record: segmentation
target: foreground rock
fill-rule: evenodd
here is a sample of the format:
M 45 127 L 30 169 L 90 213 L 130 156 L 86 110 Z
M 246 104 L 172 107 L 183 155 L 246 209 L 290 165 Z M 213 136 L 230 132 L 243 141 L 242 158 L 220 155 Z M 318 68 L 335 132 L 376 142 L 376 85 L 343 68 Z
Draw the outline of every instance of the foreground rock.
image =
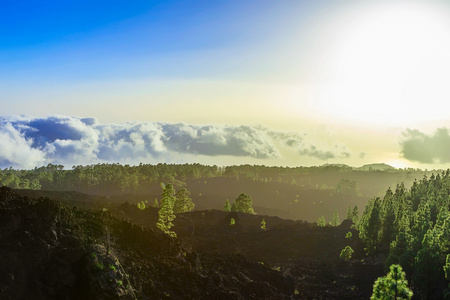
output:
M 65 207 L 58 202 L 45 198 L 33 199 L 19 196 L 7 188 L 1 187 L 0 192 L 0 299 L 182 299 L 289 299 L 295 290 L 293 279 L 256 262 L 251 262 L 241 255 L 233 254 L 201 253 L 183 248 L 177 241 L 159 232 L 135 224 L 129 221 L 117 219 L 106 212 L 94 212 Z

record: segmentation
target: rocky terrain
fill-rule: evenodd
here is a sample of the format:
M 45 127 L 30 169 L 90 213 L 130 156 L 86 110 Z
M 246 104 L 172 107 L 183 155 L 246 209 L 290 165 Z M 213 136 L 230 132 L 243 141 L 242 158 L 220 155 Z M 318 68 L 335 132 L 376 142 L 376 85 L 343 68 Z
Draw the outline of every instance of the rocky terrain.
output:
M 15 191 L 2 187 L 0 191 L 0 299 L 332 299 L 366 299 L 370 296 L 374 280 L 383 274 L 383 265 L 365 260 L 362 243 L 348 220 L 337 227 L 318 227 L 314 224 L 266 216 L 224 212 L 216 210 L 198 211 L 177 215 L 174 228 L 179 238 L 173 239 L 156 229 L 157 210 L 153 208 L 138 210 L 136 205 L 100 197 L 88 196 L 77 193 L 47 193 L 40 190 L 39 195 L 27 195 L 27 191 Z M 355 252 L 352 260 L 346 262 L 339 260 L 339 253 L 347 245 L 351 245 Z M 348 230 L 353 232 L 353 239 L 344 238 Z M 266 223 L 266 230 L 260 228 L 263 217 Z M 235 225 L 230 225 L 231 218 L 235 219 Z M 103 202 L 109 209 L 101 208 Z

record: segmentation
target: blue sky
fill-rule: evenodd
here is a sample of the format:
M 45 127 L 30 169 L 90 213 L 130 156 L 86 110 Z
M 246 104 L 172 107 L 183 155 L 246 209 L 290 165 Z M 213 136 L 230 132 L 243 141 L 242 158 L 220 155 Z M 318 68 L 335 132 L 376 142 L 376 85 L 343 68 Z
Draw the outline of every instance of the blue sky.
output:
M 0 104 L 4 104 L 3 115 L 23 114 L 38 116 L 57 114 L 97 117 L 102 121 L 161 121 L 207 123 L 213 122 L 228 123 L 264 122 L 269 108 L 246 121 L 221 108 L 223 118 L 208 112 L 199 112 L 205 107 L 210 111 L 218 105 L 248 102 L 252 106 L 261 101 L 259 87 L 292 79 L 292 72 L 299 73 L 299 69 L 293 69 L 292 52 L 299 56 L 303 50 L 296 43 L 308 43 L 308 37 L 302 40 L 302 28 L 308 28 L 324 7 L 315 5 L 310 1 L 162 1 L 134 1 L 130 3 L 121 1 L 67 1 L 63 2 L 15 1 L 2 4 L 0 12 Z M 186 111 L 186 102 L 199 113 L 167 115 L 163 113 L 167 103 Z
M 8 1 L 0 7 L 0 33 L 2 37 L 0 44 L 0 59 L 3 79 L 37 82 L 48 80 L 71 81 L 112 78 L 169 77 L 201 77 L 233 72 L 233 67 L 219 60 L 222 51 L 233 54 L 233 61 L 246 62 L 252 56 L 258 56 L 276 46 L 283 38 L 283 32 L 291 30 L 292 26 L 302 26 L 312 6 L 307 3 L 287 1 L 277 3 L 269 1 L 129 1 Z
M 135 144 L 130 147 L 144 159 L 155 162 L 164 158 L 169 162 L 198 162 L 218 164 L 255 163 L 278 165 L 314 165 L 333 162 L 354 165 L 383 161 L 399 167 L 445 167 L 447 160 L 445 149 L 450 143 L 447 134 L 450 91 L 447 83 L 450 77 L 450 6 L 446 1 L 404 0 L 383 0 L 287 1 L 3 1 L 0 5 L 0 102 L 2 109 L 0 135 L 12 144 L 0 147 L 0 161 L 24 166 L 62 159 L 75 164 L 83 147 L 93 151 L 85 163 L 93 163 L 107 157 L 120 158 L 118 145 L 125 141 L 109 138 L 121 135 L 109 132 L 118 128 L 139 129 L 143 136 L 155 133 L 151 140 L 143 137 L 141 141 L 158 141 L 173 154 L 168 158 L 138 151 Z M 54 146 L 73 143 L 72 136 L 48 132 L 53 125 L 60 129 L 69 124 L 78 124 L 84 118 L 93 118 L 96 125 L 86 124 L 80 148 Z M 204 126 L 222 132 L 237 134 L 240 138 L 229 137 L 226 144 L 215 133 L 212 144 L 202 139 L 174 145 L 167 142 L 174 136 L 193 137 L 203 131 Z M 34 163 L 21 163 L 11 150 L 18 145 L 25 147 L 23 153 L 33 153 Z M 256 155 L 248 149 L 254 142 L 275 155 Z M 34 125 L 37 119 L 52 125 L 44 131 Z M 118 150 L 115 155 L 102 155 L 101 149 Z M 286 136 L 297 140 L 295 147 L 288 146 Z M 102 144 L 105 140 L 119 144 L 106 147 Z M 72 158 L 67 149 L 76 149 Z M 229 150 L 239 140 L 236 151 Z M 56 134 L 57 139 L 47 140 Z

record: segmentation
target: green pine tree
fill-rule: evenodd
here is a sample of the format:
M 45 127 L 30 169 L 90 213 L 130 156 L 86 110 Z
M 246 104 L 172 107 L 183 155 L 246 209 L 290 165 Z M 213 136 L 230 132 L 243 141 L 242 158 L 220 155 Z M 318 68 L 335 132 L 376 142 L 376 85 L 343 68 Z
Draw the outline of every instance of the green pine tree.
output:
M 235 202 L 231 205 L 231 210 L 232 212 L 236 212 L 237 210 L 237 206 Z
M 266 230 L 266 223 L 264 218 L 261 222 L 261 229 Z
M 446 259 L 446 260 L 443 270 L 444 268 L 445 277 L 449 282 L 450 280 L 450 254 L 447 254 Z M 448 286 L 448 289 L 444 291 L 444 299 L 450 299 L 450 283 Z
M 226 199 L 223 209 L 225 212 L 229 212 L 231 211 L 231 207 L 230 203 L 228 199 Z
M 399 223 L 399 232 L 397 235 L 395 240 L 391 242 L 389 255 L 386 261 L 386 268 L 393 264 L 400 264 L 405 271 L 410 275 L 413 271 L 413 267 L 415 254 L 412 250 L 412 238 L 411 234 L 409 218 L 407 214 L 405 213 Z
M 318 220 L 317 225 L 320 227 L 325 227 L 326 225 L 326 221 L 324 217 L 325 216 L 321 216 Z
M 367 255 L 370 255 L 374 259 L 377 253 L 378 247 L 380 241 L 381 233 L 380 235 L 381 227 L 381 201 L 379 197 L 375 199 L 371 199 L 366 207 L 360 220 L 358 225 L 359 233 L 360 238 L 362 239 L 366 246 Z
M 252 206 L 252 198 L 248 195 L 242 192 L 234 202 L 232 207 L 232 211 L 242 212 L 244 213 L 251 214 L 255 214 L 255 213 Z M 234 206 L 234 211 L 233 209 Z
M 175 214 L 189 212 L 193 210 L 195 206 L 195 205 L 190 197 L 190 193 L 187 189 L 183 188 L 176 192 L 176 194 L 174 208 L 174 212 Z
M 165 185 L 165 187 L 161 195 L 161 202 L 160 207 L 158 212 L 159 218 L 157 223 L 157 227 L 165 233 L 172 237 L 176 237 L 176 233 L 170 230 L 173 226 L 172 222 L 175 218 L 175 213 L 174 215 L 173 209 L 175 201 L 175 190 L 172 184 Z
M 385 245 L 389 245 L 395 238 L 398 233 L 394 225 L 396 216 L 396 213 L 394 203 L 394 196 L 390 188 L 389 188 L 386 193 L 382 201 L 381 208 L 381 238 L 380 243 Z
M 402 269 L 400 265 L 390 265 L 390 272 L 384 277 L 379 277 L 375 282 L 373 289 L 373 293 L 370 299 L 373 300 L 386 300 L 390 299 L 394 300 L 407 299 L 411 299 L 414 293 L 409 289 L 407 285 L 407 281 L 405 278 L 405 274 Z
M 447 207 L 442 207 L 439 214 L 438 215 L 436 223 L 434 228 L 439 231 L 439 242 L 441 250 L 441 253 L 450 253 L 450 215 L 448 211 Z
M 353 213 L 352 212 L 351 206 L 349 205 L 348 207 L 346 219 L 348 220 L 352 220 Z
M 427 202 L 425 203 L 421 203 L 418 208 L 413 217 L 413 224 L 411 228 L 413 239 L 413 251 L 417 252 L 421 249 L 423 240 L 425 235 L 428 231 L 428 230 L 432 228 L 433 224 L 431 220 L 431 216 L 429 203 Z
M 359 220 L 359 210 L 357 205 L 356 204 L 353 208 L 352 215 L 352 220 L 354 224 L 357 224 Z
M 434 229 L 429 229 L 422 242 L 422 249 L 417 254 L 415 258 L 414 269 L 415 269 L 414 278 L 414 285 L 418 287 L 422 298 L 427 299 L 432 299 L 432 292 L 437 288 L 439 280 L 444 277 L 443 274 L 440 248 L 439 241 L 438 231 Z
M 335 209 L 334 214 L 331 221 L 331 226 L 339 226 L 340 224 L 340 220 L 339 215 L 337 209 L 336 211 Z
M 354 251 L 350 246 L 346 246 L 341 252 L 340 254 L 340 258 L 346 261 L 350 260 Z

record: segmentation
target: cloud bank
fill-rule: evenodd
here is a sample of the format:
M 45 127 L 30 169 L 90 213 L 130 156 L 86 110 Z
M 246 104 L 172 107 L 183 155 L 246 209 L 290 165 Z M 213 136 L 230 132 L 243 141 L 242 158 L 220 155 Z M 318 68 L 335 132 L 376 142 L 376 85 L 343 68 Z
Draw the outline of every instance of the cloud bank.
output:
M 439 128 L 432 134 L 428 135 L 418 130 L 414 130 L 408 129 L 402 133 L 400 141 L 401 151 L 403 157 L 411 161 L 416 161 L 422 163 L 446 163 L 450 162 L 450 136 L 448 128 Z
M 260 125 L 251 126 L 247 125 L 236 126 L 226 125 L 192 125 L 181 123 L 147 122 L 141 123 L 134 122 L 113 124 L 101 124 L 94 118 L 84 118 L 55 115 L 43 118 L 8 116 L 0 117 L 0 167 L 32 168 L 50 163 L 58 163 L 69 167 L 73 165 L 109 162 L 132 163 L 156 161 L 161 162 L 171 162 L 171 157 L 184 155 L 246 157 L 258 159 L 271 159 L 281 157 L 280 148 L 287 147 L 302 155 L 324 160 L 335 158 L 346 158 L 351 155 L 345 148 L 333 147 L 326 149 L 307 141 L 304 136 L 294 132 L 284 132 L 274 131 Z

